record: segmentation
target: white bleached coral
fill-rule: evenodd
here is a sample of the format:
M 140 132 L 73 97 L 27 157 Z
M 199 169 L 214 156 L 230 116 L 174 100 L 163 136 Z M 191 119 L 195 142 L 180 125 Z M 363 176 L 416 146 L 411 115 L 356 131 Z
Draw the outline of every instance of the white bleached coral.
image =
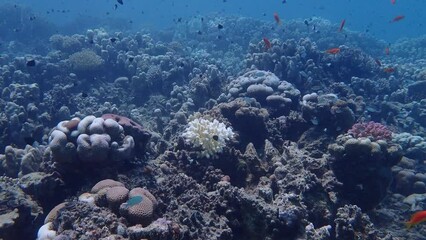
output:
M 233 138 L 234 134 L 231 128 L 220 122 L 215 119 L 213 121 L 202 118 L 196 118 L 189 122 L 187 127 L 182 135 L 186 140 L 186 142 L 191 144 L 195 147 L 199 147 L 202 149 L 200 153 L 200 157 L 212 158 L 216 158 L 218 153 L 222 152 L 226 142 Z

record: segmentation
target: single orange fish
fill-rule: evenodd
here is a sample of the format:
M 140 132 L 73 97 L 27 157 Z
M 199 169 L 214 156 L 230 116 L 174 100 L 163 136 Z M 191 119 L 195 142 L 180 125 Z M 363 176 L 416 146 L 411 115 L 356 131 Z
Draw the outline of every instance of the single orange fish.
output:
M 278 14 L 278 13 L 275 12 L 274 14 L 274 18 L 277 24 L 279 25 L 283 24 L 282 23 Z
M 395 4 L 396 2 L 396 0 L 391 0 L 391 4 Z
M 395 68 L 389 67 L 387 67 L 382 70 L 386 73 L 391 73 L 395 72 Z
M 406 222 L 405 224 L 407 228 L 408 229 L 409 229 L 418 224 L 426 221 L 426 212 L 425 210 L 414 213 L 411 217 L 410 220 L 411 221 Z
M 339 32 L 341 32 L 342 31 L 346 21 L 345 20 L 344 18 L 341 23 L 339 28 Z
M 390 23 L 397 22 L 405 18 L 405 16 L 403 15 L 399 15 L 395 17 L 390 21 Z
M 271 48 L 272 45 L 269 39 L 265 37 L 264 36 L 263 41 L 265 45 L 265 47 L 267 50 Z
M 325 52 L 329 54 L 333 54 L 334 55 L 339 53 L 340 52 L 340 48 L 332 48 L 325 51 Z
M 391 48 L 387 47 L 385 49 L 385 54 L 388 55 L 390 54 L 390 49 Z

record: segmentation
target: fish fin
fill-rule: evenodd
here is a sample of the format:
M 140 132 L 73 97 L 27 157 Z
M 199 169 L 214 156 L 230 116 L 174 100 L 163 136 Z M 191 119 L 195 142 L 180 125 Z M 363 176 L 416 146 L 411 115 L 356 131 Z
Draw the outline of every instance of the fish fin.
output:
M 410 222 L 405 222 L 405 225 L 408 231 L 409 230 L 413 227 L 413 224 Z

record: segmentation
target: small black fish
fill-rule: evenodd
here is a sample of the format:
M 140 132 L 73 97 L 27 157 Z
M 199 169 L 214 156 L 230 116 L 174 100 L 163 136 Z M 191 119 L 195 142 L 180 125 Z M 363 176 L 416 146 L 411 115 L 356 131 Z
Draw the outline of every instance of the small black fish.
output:
M 135 57 L 130 57 L 128 58 L 129 62 L 133 62 L 134 58 Z
M 197 35 L 202 35 L 202 33 L 200 29 L 197 33 L 199 34 Z
M 117 2 L 121 5 L 123 5 L 123 0 L 117 0 Z
M 213 135 L 212 139 L 213 137 L 213 140 L 218 141 L 219 138 L 218 135 Z
M 304 22 L 306 26 L 309 26 L 309 24 L 308 20 L 305 19 Z
M 219 30 L 222 29 L 223 29 L 223 25 L 219 24 L 217 25 L 219 26 L 217 26 Z
M 26 64 L 27 67 L 31 67 L 35 66 L 36 63 L 34 59 L 30 60 L 28 60 Z
M 89 44 L 94 44 L 94 42 L 92 38 L 90 41 L 89 39 Z
M 202 23 L 204 20 L 204 18 L 202 16 L 201 19 Z
M 88 97 L 88 94 L 86 92 L 82 92 L 81 96 L 84 98 Z
M 182 20 L 182 18 L 180 16 L 177 20 L 178 23 L 179 21 L 179 24 Z
M 222 36 L 218 35 L 217 37 L 219 40 L 222 39 Z
M 29 19 L 31 21 L 35 20 L 37 18 L 34 16 L 30 16 Z
M 118 7 L 118 5 L 116 4 L 114 4 L 114 9 L 115 11 Z
M 117 39 L 113 37 L 114 38 L 110 38 L 111 43 L 115 43 Z

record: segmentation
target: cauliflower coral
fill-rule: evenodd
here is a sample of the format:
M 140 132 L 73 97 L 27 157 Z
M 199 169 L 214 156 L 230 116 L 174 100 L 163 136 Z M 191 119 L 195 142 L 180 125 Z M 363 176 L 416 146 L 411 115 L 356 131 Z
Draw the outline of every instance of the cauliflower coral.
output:
M 216 158 L 218 154 L 222 152 L 225 145 L 227 140 L 228 141 L 234 137 L 234 134 L 231 128 L 220 122 L 215 119 L 212 121 L 202 118 L 196 118 L 189 122 L 187 127 L 182 135 L 185 138 L 186 142 L 191 144 L 195 147 L 201 148 L 200 157 L 212 158 Z
M 69 61 L 71 65 L 73 70 L 80 72 L 87 72 L 89 71 L 98 70 L 104 62 L 104 60 L 94 52 L 86 49 L 75 53 L 69 56 Z

